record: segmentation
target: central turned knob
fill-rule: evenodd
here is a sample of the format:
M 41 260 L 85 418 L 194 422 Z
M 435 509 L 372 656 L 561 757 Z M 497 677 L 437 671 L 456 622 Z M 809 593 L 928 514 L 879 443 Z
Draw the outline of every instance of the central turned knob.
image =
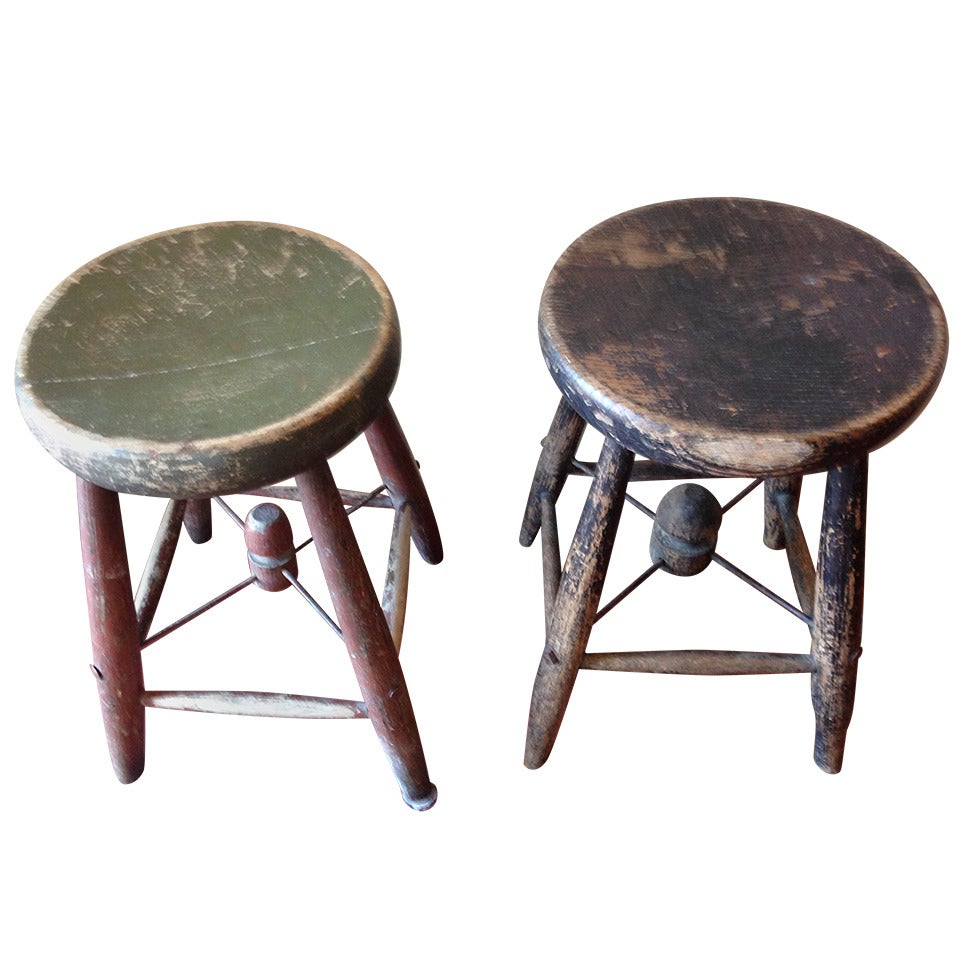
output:
M 244 525 L 244 537 L 247 548 L 249 569 L 261 588 L 273 592 L 285 590 L 291 584 L 282 571 L 287 570 L 296 578 L 298 570 L 291 526 L 284 512 L 274 503 L 261 503 L 250 509 Z
M 660 563 L 667 572 L 680 576 L 692 576 L 702 571 L 710 564 L 717 542 L 718 532 L 722 519 L 722 507 L 710 491 L 698 484 L 686 483 L 673 488 L 662 498 L 656 513 L 650 545 L 651 559 Z

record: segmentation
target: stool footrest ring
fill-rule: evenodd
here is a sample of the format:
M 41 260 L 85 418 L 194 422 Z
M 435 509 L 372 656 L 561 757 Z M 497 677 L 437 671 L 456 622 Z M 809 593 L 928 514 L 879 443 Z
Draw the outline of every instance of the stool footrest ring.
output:
M 710 474 L 703 471 L 678 467 L 650 460 L 635 460 L 632 466 L 628 482 L 700 479 L 709 478 Z M 597 466 L 596 462 L 576 459 L 567 466 L 567 475 L 580 475 L 593 476 Z
M 717 650 L 670 650 L 656 651 L 609 653 L 589 653 L 584 655 L 580 669 L 667 674 L 698 675 L 745 675 L 811 673 L 814 668 L 813 657 L 808 654 L 775 653 Z
M 366 703 L 359 701 L 278 693 L 243 691 L 146 691 L 141 696 L 141 703 L 147 707 L 209 713 L 265 717 L 311 719 L 354 719 L 367 717 Z
M 348 507 L 367 506 L 377 508 L 394 508 L 394 503 L 389 494 L 384 493 L 371 496 L 370 492 L 340 488 L 338 492 L 344 505 Z M 247 496 L 265 497 L 275 499 L 296 501 L 300 500 L 299 492 L 294 485 L 279 484 L 242 491 L 242 495 Z

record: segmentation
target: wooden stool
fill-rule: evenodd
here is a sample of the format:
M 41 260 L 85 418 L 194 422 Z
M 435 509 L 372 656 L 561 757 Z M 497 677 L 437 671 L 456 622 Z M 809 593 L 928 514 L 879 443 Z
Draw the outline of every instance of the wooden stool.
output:
M 101 256 L 66 279 L 43 303 L 25 333 L 17 364 L 17 393 L 23 415 L 44 448 L 77 475 L 82 550 L 97 679 L 110 754 L 119 780 L 133 782 L 144 769 L 144 706 L 263 716 L 370 717 L 410 807 L 426 810 L 435 800 L 398 656 L 405 604 L 410 535 L 430 564 L 443 558 L 436 522 L 418 469 L 388 399 L 399 369 L 400 337 L 394 303 L 380 276 L 357 255 L 329 239 L 295 228 L 261 223 L 222 223 L 188 227 L 142 239 Z M 244 521 L 225 508 L 244 531 L 251 577 L 178 622 L 151 636 L 151 624 L 183 524 L 198 543 L 210 538 L 210 498 L 251 490 L 263 496 L 301 500 L 329 590 L 342 634 L 364 701 L 250 692 L 144 691 L 141 649 L 252 582 L 270 591 L 293 586 L 317 606 L 297 577 L 296 549 L 286 517 L 274 503 L 259 504 Z M 135 597 L 131 585 L 117 492 L 171 499 Z M 394 508 L 395 517 L 383 610 L 379 604 L 346 514 L 363 505 Z M 368 495 L 338 490 L 326 459 L 364 432 L 384 483 Z M 295 486 L 271 487 L 285 477 L 297 477 Z
M 816 725 L 815 760 L 824 771 L 839 772 L 853 704 L 861 635 L 868 454 L 903 430 L 928 402 L 941 377 L 947 353 L 947 330 L 941 307 L 925 279 L 893 250 L 848 225 L 802 209 L 752 200 L 706 199 L 659 204 L 624 213 L 586 232 L 561 256 L 546 284 L 538 320 L 543 354 L 563 397 L 543 447 L 524 516 L 520 541 L 529 546 L 542 528 L 547 639 L 533 690 L 524 762 L 535 769 L 548 759 L 579 669 L 688 674 L 811 673 Z M 807 624 L 813 639 L 809 655 L 700 650 L 586 654 L 593 623 L 656 571 L 692 576 L 713 562 L 747 580 Z M 800 608 L 773 594 L 716 553 L 718 528 L 726 511 L 762 482 L 765 489 L 765 544 L 787 552 Z M 650 567 L 602 609 L 598 605 L 624 499 L 654 519 Z M 655 512 L 625 493 L 630 480 L 755 477 L 747 489 L 723 507 L 703 486 L 687 482 L 669 492 Z M 554 506 L 569 473 L 591 473 L 592 486 L 562 572 Z M 815 568 L 796 514 L 802 475 L 827 470 L 827 479 L 818 562 Z M 598 464 L 584 464 L 575 457 L 586 422 L 605 437 Z

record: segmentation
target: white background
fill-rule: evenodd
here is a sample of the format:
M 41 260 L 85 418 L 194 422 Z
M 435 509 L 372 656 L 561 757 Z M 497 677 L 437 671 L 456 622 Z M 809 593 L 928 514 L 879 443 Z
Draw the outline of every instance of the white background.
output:
M 394 400 L 433 495 L 448 555 L 437 569 L 414 560 L 403 662 L 440 802 L 425 815 L 405 808 L 369 725 L 255 720 L 149 712 L 147 772 L 134 786 L 116 784 L 106 756 L 89 659 L 72 478 L 40 449 L 21 422 L 10 391 L 2 410 L 5 451 L 5 629 L 0 950 L 7 956 L 277 956 L 285 953 L 433 957 L 632 955 L 655 957 L 956 956 L 957 766 L 956 494 L 956 381 L 952 370 L 918 423 L 872 459 L 864 656 L 844 772 L 831 778 L 814 767 L 808 678 L 677 678 L 584 673 L 579 679 L 552 759 L 537 773 L 521 766 L 529 693 L 542 643 L 539 548 L 521 550 L 516 537 L 532 469 L 557 399 L 535 337 L 538 296 L 553 261 L 582 230 L 623 209 L 688 195 L 756 196 L 807 206 L 855 224 L 894 246 L 927 276 L 951 317 L 957 311 L 956 50 L 944 3 L 650 4 L 273 3 L 21 4 L 3 15 L 3 346 L 9 370 L 23 326 L 46 293 L 78 265 L 120 242 L 178 225 L 226 218 L 295 223 L 339 239 L 376 265 L 397 299 L 405 353 Z M 346 696 L 356 693 L 338 641 L 292 596 L 250 592 L 147 653 L 147 686 L 263 688 Z M 655 579 L 597 630 L 595 648 L 703 646 L 804 650 L 804 628 L 715 567 L 696 580 Z M 245 575 L 238 534 L 219 518 L 214 545 L 184 544 L 158 624 Z M 724 553 L 788 594 L 785 558 L 763 548 L 757 495 L 731 514 L 720 536 Z M 618 587 L 646 565 L 647 520 L 626 513 L 610 579 Z M 149 543 L 159 504 L 125 505 L 135 568 Z M 343 486 L 373 485 L 373 470 L 359 449 L 334 465 Z M 386 551 L 382 518 L 358 524 L 377 579 Z M 811 480 L 802 500 L 808 535 L 815 542 L 822 481 Z M 560 521 L 568 537 L 584 485 L 571 481 Z

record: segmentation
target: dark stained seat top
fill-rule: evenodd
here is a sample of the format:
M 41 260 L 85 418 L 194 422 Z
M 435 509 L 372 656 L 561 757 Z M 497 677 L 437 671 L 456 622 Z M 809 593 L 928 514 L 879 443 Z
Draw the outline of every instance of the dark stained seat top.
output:
M 300 229 L 264 223 L 237 222 L 199 225 L 158 234 L 111 251 L 78 270 L 51 293 L 34 316 L 22 340 L 16 373 L 18 399 L 25 419 L 46 449 L 75 473 L 103 487 L 131 493 L 185 497 L 237 491 L 292 476 L 348 443 L 369 424 L 386 402 L 399 368 L 400 334 L 392 298 L 379 275 L 355 253 L 326 238 Z
M 540 342 L 552 374 L 572 407 L 590 423 L 634 452 L 661 461 L 721 475 L 762 476 L 812 471 L 871 451 L 896 435 L 923 409 L 940 380 L 947 354 L 947 329 L 940 303 L 923 277 L 897 253 L 868 235 L 839 221 L 796 207 L 762 201 L 721 198 L 677 201 L 644 207 L 616 216 L 589 230 L 566 250 L 549 276 L 540 306 Z

